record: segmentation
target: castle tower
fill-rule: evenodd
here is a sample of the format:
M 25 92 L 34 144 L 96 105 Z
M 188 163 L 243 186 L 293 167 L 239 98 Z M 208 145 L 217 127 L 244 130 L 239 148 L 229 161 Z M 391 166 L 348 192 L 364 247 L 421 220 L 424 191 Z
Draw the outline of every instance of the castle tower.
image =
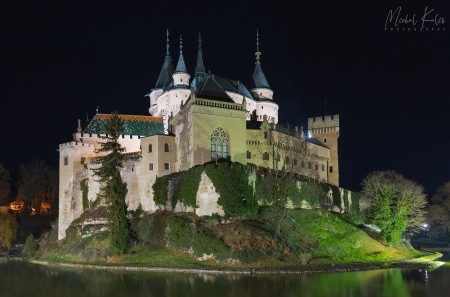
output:
M 268 122 L 277 124 L 278 120 L 278 112 L 279 108 L 277 104 L 273 100 L 273 91 L 270 87 L 262 69 L 260 59 L 261 53 L 259 49 L 259 34 L 257 30 L 256 46 L 256 50 L 255 54 L 256 58 L 255 69 L 253 73 L 253 80 L 254 88 L 250 90 L 254 98 L 258 101 L 256 105 L 256 115 L 258 121 L 263 121 L 264 116 L 267 116 Z
M 188 74 L 186 66 L 184 61 L 182 49 L 182 37 L 180 34 L 180 51 L 179 58 L 174 74 L 172 75 L 174 83 L 175 88 L 188 88 L 189 84 L 190 75 Z
M 152 106 L 156 105 L 158 97 L 162 94 L 167 87 L 172 83 L 172 79 L 173 69 L 172 60 L 169 51 L 169 32 L 167 29 L 166 34 L 166 53 L 162 67 L 156 83 L 154 88 L 153 88 L 148 96 L 150 97 L 150 107 L 149 112 L 151 113 Z
M 338 140 L 340 131 L 339 122 L 339 115 L 330 115 L 328 116 L 316 117 L 308 118 L 308 132 L 310 136 L 315 138 L 326 146 L 330 148 L 330 159 L 328 165 L 328 183 L 334 185 L 339 186 L 339 172 L 338 149 Z

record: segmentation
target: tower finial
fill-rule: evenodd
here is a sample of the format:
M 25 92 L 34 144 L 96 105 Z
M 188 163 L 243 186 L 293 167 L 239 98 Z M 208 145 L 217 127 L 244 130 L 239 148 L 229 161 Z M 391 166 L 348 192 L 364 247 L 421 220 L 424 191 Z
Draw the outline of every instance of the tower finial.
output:
M 259 63 L 260 59 L 261 52 L 259 50 L 259 31 L 257 28 L 256 37 L 256 50 L 255 54 L 256 58 L 256 62 Z
M 182 52 L 182 46 L 183 48 L 182 43 L 182 35 L 180 35 L 180 55 Z
M 166 33 L 166 55 L 169 56 L 169 31 L 167 28 Z

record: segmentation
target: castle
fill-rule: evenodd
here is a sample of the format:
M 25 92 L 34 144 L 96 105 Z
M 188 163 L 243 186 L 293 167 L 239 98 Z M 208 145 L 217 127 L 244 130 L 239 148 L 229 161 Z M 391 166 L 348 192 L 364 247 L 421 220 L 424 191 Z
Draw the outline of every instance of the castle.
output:
M 178 61 L 174 70 L 169 50 L 169 35 L 167 31 L 166 53 L 161 71 L 154 87 L 148 95 L 150 115 L 119 115 L 124 122 L 124 134 L 119 140 L 124 149 L 125 160 L 121 174 L 128 187 L 126 202 L 130 211 L 141 206 L 144 211 L 153 212 L 161 207 L 154 203 L 152 186 L 158 176 L 186 170 L 194 166 L 222 158 L 259 168 L 285 168 L 290 164 L 298 165 L 300 174 L 334 185 L 339 186 L 338 140 L 339 134 L 339 115 L 308 118 L 308 136 L 304 135 L 303 128 L 287 129 L 278 124 L 278 114 L 279 108 L 262 68 L 259 47 L 259 36 L 257 35 L 256 61 L 250 90 L 241 82 L 225 78 L 206 72 L 203 59 L 201 39 L 199 34 L 196 68 L 191 78 L 184 61 L 181 36 Z M 104 126 L 111 115 L 98 113 L 83 126 L 79 119 L 77 131 L 73 135 L 73 141 L 59 145 L 59 190 L 60 196 L 59 207 L 58 238 L 63 239 L 70 224 L 82 214 L 86 203 L 96 203 L 100 187 L 92 171 L 99 164 L 94 161 L 103 155 L 97 151 L 105 135 Z M 269 138 L 276 144 L 279 136 L 287 136 L 294 149 L 296 140 L 303 141 L 312 158 L 305 163 L 302 158 L 265 149 L 263 142 Z M 197 214 L 206 215 L 221 211 L 211 200 L 214 193 L 202 196 Z M 173 211 L 192 211 L 178 204 Z

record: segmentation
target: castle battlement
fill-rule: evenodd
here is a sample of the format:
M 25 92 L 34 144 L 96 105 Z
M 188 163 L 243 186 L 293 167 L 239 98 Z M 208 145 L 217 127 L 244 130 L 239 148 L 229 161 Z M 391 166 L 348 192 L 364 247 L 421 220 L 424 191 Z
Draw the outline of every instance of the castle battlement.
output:
M 84 138 L 85 139 L 89 138 L 96 139 L 101 139 L 106 137 L 106 134 L 98 134 L 80 133 L 76 133 L 75 135 L 76 139 Z M 121 135 L 119 138 L 119 142 L 121 138 L 122 139 L 139 139 L 145 136 L 135 135 Z
M 329 115 L 325 116 L 315 117 L 308 118 L 308 130 L 320 128 L 339 127 L 339 115 L 337 114 L 335 115 Z
M 74 141 L 70 141 L 72 142 L 68 142 L 60 144 L 59 147 L 60 149 L 72 147 L 89 147 L 94 148 L 94 145 L 90 144 L 83 143 Z

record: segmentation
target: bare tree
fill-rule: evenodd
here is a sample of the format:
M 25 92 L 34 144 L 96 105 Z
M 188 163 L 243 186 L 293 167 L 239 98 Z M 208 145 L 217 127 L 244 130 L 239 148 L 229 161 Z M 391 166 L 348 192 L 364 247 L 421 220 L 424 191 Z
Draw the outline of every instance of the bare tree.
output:
M 286 207 L 290 199 L 294 203 L 299 203 L 299 191 L 297 185 L 300 176 L 308 176 L 317 179 L 318 175 L 314 171 L 316 159 L 309 148 L 306 139 L 299 131 L 288 126 L 276 126 L 264 121 L 261 126 L 254 141 L 257 145 L 258 154 L 264 171 L 262 181 L 258 183 L 256 194 L 259 202 L 270 209 L 266 214 L 265 218 L 274 225 L 276 232 L 279 233 L 281 224 L 287 213 Z
M 450 225 L 450 181 L 449 181 L 440 186 L 431 200 L 431 205 L 428 210 L 427 216 L 427 220 L 430 225 L 430 230 L 433 234 L 437 235 L 443 232 L 447 233 L 448 238 L 448 234 Z
M 400 242 L 404 233 L 412 234 L 422 230 L 425 218 L 426 196 L 424 193 L 423 187 L 399 174 L 393 171 L 378 171 L 370 174 L 365 178 L 362 184 L 362 198 L 368 206 L 366 213 L 369 219 L 382 230 L 381 237 L 385 242 L 395 244 Z
M 28 163 L 19 166 L 19 175 L 18 192 L 19 198 L 22 198 L 25 202 L 25 207 L 31 206 L 36 210 L 36 214 L 40 214 L 42 201 L 49 199 L 54 198 L 56 194 L 57 180 L 55 177 L 56 171 L 52 168 L 43 160 L 36 159 Z
M 10 198 L 11 190 L 11 178 L 9 170 L 7 170 L 1 163 L 0 166 L 0 205 L 8 203 Z

